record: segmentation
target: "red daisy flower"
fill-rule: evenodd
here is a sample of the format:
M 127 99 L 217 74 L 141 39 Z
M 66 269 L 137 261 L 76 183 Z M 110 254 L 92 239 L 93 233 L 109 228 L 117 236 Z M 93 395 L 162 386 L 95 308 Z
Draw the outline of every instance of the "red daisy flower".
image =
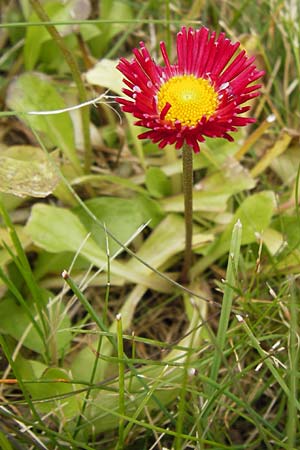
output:
M 132 99 L 119 98 L 118 101 L 122 106 L 123 111 L 132 113 L 138 120 L 135 124 L 150 129 L 138 136 L 142 139 L 149 138 L 161 148 L 169 144 L 175 144 L 176 149 L 180 149 L 184 143 L 192 147 L 195 153 L 199 152 L 199 143 L 204 141 L 206 137 L 222 137 L 232 141 L 232 137 L 227 133 L 255 121 L 255 119 L 239 115 L 249 110 L 251 106 L 240 106 L 250 99 L 259 95 L 260 84 L 252 84 L 263 75 L 264 71 L 258 71 L 253 63 L 255 58 L 246 56 L 245 51 L 237 51 L 240 42 L 232 43 L 222 32 L 217 38 L 215 32 L 210 32 L 207 28 L 195 29 L 183 27 L 177 35 L 177 63 L 172 65 L 169 60 L 164 41 L 160 45 L 165 66 L 156 65 L 142 41 L 139 49 L 133 49 L 134 57 L 131 61 L 121 58 L 117 67 L 125 76 L 124 83 L 128 86 L 122 91 Z

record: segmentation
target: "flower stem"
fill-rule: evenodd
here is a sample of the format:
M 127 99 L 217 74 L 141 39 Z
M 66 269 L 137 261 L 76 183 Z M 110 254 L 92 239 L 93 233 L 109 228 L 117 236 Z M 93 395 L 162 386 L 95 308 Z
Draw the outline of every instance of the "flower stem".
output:
M 185 144 L 182 151 L 183 173 L 183 183 L 184 205 L 185 229 L 185 250 L 183 267 L 181 275 L 181 282 L 185 284 L 188 282 L 188 276 L 192 261 L 192 225 L 193 203 L 193 153 L 192 149 L 189 145 Z

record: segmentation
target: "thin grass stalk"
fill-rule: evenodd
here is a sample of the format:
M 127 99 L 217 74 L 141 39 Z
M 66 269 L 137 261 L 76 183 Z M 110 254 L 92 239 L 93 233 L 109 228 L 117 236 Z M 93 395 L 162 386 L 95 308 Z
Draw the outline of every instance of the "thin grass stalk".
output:
M 120 415 L 119 422 L 119 426 L 118 441 L 116 449 L 118 450 L 122 450 L 124 446 L 124 428 L 125 422 L 123 417 L 125 414 L 125 371 L 124 356 L 123 341 L 122 318 L 121 314 L 116 314 L 117 326 L 117 335 L 118 357 L 119 361 L 118 365 L 119 373 L 118 380 L 119 378 L 119 411 Z
M 186 398 L 188 385 L 189 375 L 190 375 L 189 370 L 190 359 L 191 359 L 193 348 L 193 337 L 190 346 L 187 350 L 187 356 L 184 363 L 184 369 L 183 378 L 181 383 L 181 387 L 179 403 L 178 408 L 178 415 L 176 425 L 176 432 L 178 433 L 175 439 L 174 446 L 174 450 L 182 450 L 183 446 L 182 445 L 182 440 L 181 436 L 184 428 L 184 419 L 186 415 L 186 409 L 187 407 L 186 402 Z M 193 335 L 194 338 L 194 332 Z
M 290 278 L 290 316 L 289 343 L 289 382 L 290 394 L 288 400 L 287 429 L 287 449 L 292 450 L 296 448 L 297 424 L 297 411 L 296 400 L 298 396 L 299 360 L 299 334 L 298 317 L 297 298 L 295 282 L 294 278 Z
M 41 3 L 39 0 L 29 0 L 33 8 L 37 15 L 41 20 L 49 33 L 61 51 L 67 64 L 68 64 L 69 68 L 78 91 L 79 102 L 83 103 L 87 101 L 87 97 L 85 87 L 81 77 L 81 74 L 76 60 L 65 44 L 64 40 L 50 20 Z M 84 151 L 84 168 L 86 173 L 89 173 L 92 160 L 92 150 L 89 125 L 90 123 L 89 110 L 86 106 L 80 109 L 84 144 L 85 153 Z M 82 170 L 80 166 L 75 167 L 80 174 L 82 174 Z
M 162 381 L 164 382 L 164 376 L 166 369 L 169 366 L 166 366 L 162 368 L 161 374 L 157 375 L 156 379 L 152 386 L 150 387 L 148 392 L 141 401 L 140 401 L 138 406 L 132 417 L 133 419 L 137 419 L 138 418 L 140 414 L 142 414 L 147 405 L 147 404 Z M 126 426 L 125 430 L 124 431 L 124 439 L 125 441 L 134 424 L 132 420 L 130 420 Z M 128 384 L 128 388 L 127 391 L 131 393 L 131 383 L 132 377 L 131 377 Z
M 42 434 L 49 442 L 50 439 L 53 444 L 51 448 L 57 448 L 57 441 L 61 445 L 65 444 L 69 444 L 69 448 L 75 449 L 90 450 L 95 450 L 95 447 L 91 447 L 83 442 L 80 442 L 73 439 L 66 434 L 64 435 L 60 432 L 56 432 L 48 426 L 43 424 L 43 422 L 38 422 L 32 423 L 32 420 L 28 419 L 23 415 L 11 413 L 11 411 L 5 410 L 0 404 L 0 415 L 8 419 L 16 422 L 19 426 L 24 425 L 22 433 L 25 433 L 28 429 L 30 432 L 33 427 Z
M 167 428 L 158 426 L 152 423 L 150 424 L 143 420 L 138 420 L 125 414 L 121 417 L 126 421 L 133 423 L 131 424 L 137 425 L 143 429 L 150 430 L 159 434 L 164 434 L 168 436 L 177 437 L 178 433 L 174 431 Z M 213 445 L 219 449 L 224 449 L 229 450 L 228 445 L 217 442 L 210 440 L 202 439 L 203 444 Z M 185 440 L 194 442 L 199 443 L 199 437 L 197 436 L 189 435 L 182 432 L 179 436 L 180 438 Z M 120 420 L 120 414 L 112 409 L 108 408 L 101 404 L 101 410 L 116 417 Z
M 114 349 L 117 351 L 117 344 L 115 340 L 111 335 L 108 330 L 103 321 L 96 312 L 90 304 L 87 299 L 70 276 L 67 271 L 64 271 L 62 275 L 64 279 L 67 283 L 73 292 L 77 297 L 91 317 L 102 331 L 106 332 L 108 338 Z M 124 353 L 124 359 L 126 360 L 126 364 L 130 369 L 147 394 L 149 390 L 147 383 L 143 378 L 138 376 L 138 371 L 131 362 Z M 153 401 L 155 401 L 159 409 L 172 421 L 172 417 L 171 415 L 162 403 L 157 396 L 153 395 Z
M 9 364 L 14 374 L 16 379 L 18 380 L 18 384 L 22 392 L 27 405 L 28 405 L 32 413 L 34 421 L 42 425 L 42 421 L 37 411 L 33 402 L 32 402 L 30 394 L 29 394 L 23 381 L 23 377 L 21 373 L 20 374 L 17 366 L 14 360 L 12 359 L 10 350 L 6 342 L 4 335 L 0 334 L 0 345 L 2 348 L 3 352 L 6 357 Z
M 22 308 L 26 313 L 31 322 L 33 327 L 37 332 L 43 343 L 46 351 L 46 342 L 45 337 L 43 331 L 39 325 L 38 321 L 35 318 L 23 297 L 19 290 L 17 288 L 15 284 L 8 278 L 0 266 L 0 278 L 6 286 L 8 289 L 15 297 L 18 301 Z
M 107 233 L 106 236 L 107 260 L 107 284 L 106 289 L 105 300 L 104 304 L 105 304 L 103 316 L 103 323 L 105 327 L 108 327 L 107 320 L 108 300 L 109 296 L 110 284 L 110 256 Z M 74 440 L 75 439 L 80 429 L 80 426 L 82 422 L 82 418 L 84 417 L 85 411 L 91 394 L 91 390 L 87 390 L 85 397 L 82 404 L 81 411 L 78 417 L 73 435 Z M 99 359 L 97 356 L 95 360 L 90 379 L 89 384 L 92 385 L 94 384 L 98 365 Z M 104 335 L 100 334 L 97 345 L 96 355 L 101 355 L 101 349 L 103 340 L 103 336 Z
M 181 275 L 181 282 L 185 284 L 188 282 L 189 276 L 189 271 L 191 266 L 192 260 L 192 242 L 193 208 L 193 150 L 189 145 L 185 144 L 182 151 L 183 175 L 183 183 L 184 205 L 185 231 L 185 245 L 184 260 L 183 267 Z
M 109 340 L 114 349 L 117 349 L 117 345 L 115 340 L 109 335 L 109 331 L 102 319 L 97 313 L 91 305 L 88 300 L 78 287 L 71 277 L 67 271 L 63 271 L 62 276 L 73 292 L 79 300 L 92 319 L 93 319 L 101 331 L 106 332 Z
M 9 231 L 10 236 L 17 254 L 17 256 L 13 254 L 10 248 L 6 246 L 8 252 L 10 253 L 13 260 L 20 271 L 30 291 L 36 306 L 38 315 L 42 325 L 42 334 L 40 334 L 41 330 L 35 323 L 34 318 L 32 324 L 37 330 L 42 339 L 44 346 L 46 359 L 50 360 L 50 356 L 48 347 L 45 336 L 47 336 L 49 331 L 45 318 L 47 316 L 47 312 L 40 294 L 40 290 L 35 280 L 28 260 L 10 217 L 3 203 L 0 200 L 0 211 L 3 216 L 4 222 Z M 17 298 L 23 305 L 22 296 L 18 294 Z M 28 307 L 24 308 L 28 313 Z M 12 290 L 16 293 L 16 290 Z
M 241 316 L 237 315 L 237 319 L 242 325 L 243 329 L 249 338 L 250 344 L 256 349 L 262 360 L 264 364 L 272 374 L 274 378 L 285 394 L 288 399 L 290 398 L 291 394 L 290 390 L 288 386 L 278 370 L 269 354 L 262 348 L 258 340 L 253 333 L 251 329 L 244 319 Z M 300 401 L 295 397 L 295 404 L 298 411 L 300 411 Z
M 210 373 L 210 377 L 212 381 L 217 381 L 218 374 L 223 356 L 223 351 L 225 344 L 232 304 L 235 292 L 234 287 L 236 283 L 236 274 L 238 266 L 242 234 L 242 223 L 238 220 L 233 229 L 231 243 L 226 275 L 226 283 L 223 297 L 222 306 L 218 328 L 217 334 L 216 345 Z M 211 396 L 213 392 L 211 386 L 209 386 L 207 392 L 208 396 Z

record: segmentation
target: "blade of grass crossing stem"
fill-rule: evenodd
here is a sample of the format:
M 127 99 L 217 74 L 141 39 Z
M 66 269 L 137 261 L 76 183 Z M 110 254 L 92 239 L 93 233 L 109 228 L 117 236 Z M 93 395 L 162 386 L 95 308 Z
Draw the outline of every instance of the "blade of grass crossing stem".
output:
M 92 318 L 101 330 L 106 332 L 109 340 L 115 350 L 117 350 L 117 344 L 115 340 L 110 334 L 102 319 L 99 317 L 84 295 L 70 276 L 67 271 L 63 271 L 62 275 L 64 279 L 85 308 L 88 312 Z M 138 372 L 136 368 L 131 364 L 129 360 L 124 353 L 124 357 L 126 364 L 130 369 L 144 389 L 146 393 L 150 390 L 147 384 L 143 379 L 143 378 L 138 376 Z M 153 395 L 153 399 L 156 403 L 158 407 L 166 416 L 172 422 L 174 421 L 171 415 L 157 396 Z
M 226 337 L 234 294 L 235 293 L 234 288 L 236 281 L 236 276 L 238 265 L 242 234 L 242 225 L 239 219 L 233 229 L 230 250 L 226 274 L 226 280 L 219 323 L 216 341 L 215 346 L 216 344 L 210 375 L 211 381 L 217 381 L 218 374 L 221 364 Z M 210 385 L 207 390 L 207 394 L 211 396 L 213 392 L 212 386 Z
M 176 432 L 178 433 L 174 441 L 174 450 L 180 450 L 183 448 L 181 436 L 184 428 L 184 420 L 186 416 L 187 412 L 186 413 L 187 408 L 186 401 L 188 386 L 189 377 L 194 373 L 191 367 L 189 371 L 190 360 L 192 355 L 193 347 L 191 343 L 184 365 L 184 371 L 183 378 L 181 384 L 181 388 L 178 409 L 178 415 L 176 425 Z
M 108 302 L 109 298 L 110 286 L 110 256 L 109 243 L 107 233 L 105 233 L 106 239 L 107 266 L 107 281 L 105 297 L 104 306 L 103 319 L 103 323 L 106 328 L 107 326 Z M 85 413 L 86 408 L 88 403 L 91 392 L 91 390 L 87 390 L 85 397 L 82 404 L 81 412 L 78 417 L 76 425 L 74 430 L 73 437 L 75 439 L 79 431 L 80 426 Z M 97 368 L 98 366 L 99 358 L 95 358 L 95 359 L 90 379 L 90 385 L 93 385 L 96 375 Z M 103 339 L 102 333 L 99 338 L 96 351 L 96 355 L 100 355 Z
M 119 432 L 118 441 L 116 449 L 119 450 L 123 449 L 124 445 L 124 425 L 125 405 L 125 369 L 124 360 L 123 339 L 122 322 L 122 318 L 121 314 L 116 314 L 117 326 L 117 341 L 119 364 L 118 362 L 119 376 L 119 411 L 120 415 L 119 422 Z
M 117 346 L 115 340 L 109 335 L 109 331 L 107 327 L 105 325 L 102 319 L 96 312 L 87 299 L 70 276 L 67 271 L 63 271 L 62 276 L 73 292 L 79 300 L 89 314 L 90 316 L 95 322 L 98 326 L 101 331 L 105 331 L 107 334 L 109 340 L 114 348 L 115 349 L 117 349 Z
M 41 336 L 44 346 L 46 359 L 50 362 L 50 356 L 46 338 L 49 333 L 48 325 L 45 318 L 47 316 L 48 310 L 44 306 L 43 300 L 40 294 L 40 290 L 35 280 L 29 263 L 25 252 L 8 213 L 3 203 L 0 200 L 0 211 L 3 217 L 4 222 L 9 231 L 9 234 L 16 252 L 16 256 L 7 245 L 4 245 L 21 273 L 34 300 L 42 327 L 43 332 Z M 33 325 L 36 329 L 36 326 L 33 321 Z
M 150 388 L 146 395 L 141 400 L 137 408 L 127 425 L 124 431 L 124 441 L 125 441 L 129 433 L 134 425 L 133 421 L 131 419 L 132 419 L 136 420 L 143 411 L 146 408 L 147 404 L 161 383 L 165 384 L 165 379 L 164 377 L 166 372 L 168 368 L 168 364 L 167 366 L 163 367 L 161 373 L 156 378 L 156 380 Z M 126 390 L 130 391 L 130 387 Z
M 289 345 L 289 381 L 290 393 L 288 401 L 287 435 L 288 441 L 288 449 L 293 450 L 296 446 L 297 422 L 297 413 L 296 400 L 298 395 L 299 359 L 299 347 L 298 338 L 299 334 L 298 319 L 297 300 L 297 296 L 294 278 L 291 277 L 290 282 L 290 314 Z
M 2 348 L 3 352 L 6 357 L 13 372 L 15 376 L 15 377 L 18 381 L 19 386 L 22 391 L 25 400 L 31 411 L 34 420 L 38 423 L 42 425 L 42 421 L 31 399 L 31 397 L 27 390 L 25 385 L 23 382 L 23 378 L 18 369 L 17 366 L 11 356 L 11 353 L 7 344 L 4 336 L 0 334 L 0 345 Z
M 249 343 L 256 349 L 258 353 L 261 357 L 264 364 L 269 370 L 272 374 L 274 378 L 285 394 L 289 400 L 291 396 L 291 391 L 282 377 L 269 353 L 268 353 L 261 347 L 260 343 L 253 333 L 249 326 L 246 322 L 244 318 L 239 315 L 236 315 L 237 320 L 242 324 L 244 330 L 249 338 Z M 300 410 L 300 403 L 296 396 L 294 398 L 295 402 L 295 406 L 299 412 Z
M 44 344 L 45 349 L 47 348 L 45 337 L 43 332 L 39 325 L 39 323 L 35 318 L 35 317 L 30 308 L 27 304 L 26 301 L 14 283 L 7 276 L 4 272 L 0 266 L 0 278 L 6 286 L 8 290 L 12 293 L 17 300 L 24 311 L 27 315 L 31 322 L 33 327 L 37 332 L 41 339 L 41 340 Z
M 59 442 L 62 447 L 60 448 L 67 448 L 86 450 L 95 450 L 95 447 L 91 447 L 83 442 L 74 440 L 66 434 L 62 435 L 61 430 L 57 431 L 50 428 L 48 424 L 44 424 L 41 420 L 40 423 L 35 422 L 33 425 L 32 423 L 32 419 L 24 416 L 24 413 L 21 418 L 20 414 L 15 414 L 7 409 L 0 405 L 0 416 L 7 418 L 22 426 L 22 433 L 29 432 L 32 438 L 32 432 L 33 426 L 39 432 L 39 436 L 45 436 L 47 439 L 47 441 L 51 439 L 52 446 L 44 447 L 48 449 L 51 448 L 57 448 L 57 442 Z M 63 444 L 68 444 L 68 447 L 65 445 Z M 34 448 L 38 448 L 36 445 Z M 33 448 L 32 446 L 29 448 Z M 17 448 L 16 446 L 14 450 Z

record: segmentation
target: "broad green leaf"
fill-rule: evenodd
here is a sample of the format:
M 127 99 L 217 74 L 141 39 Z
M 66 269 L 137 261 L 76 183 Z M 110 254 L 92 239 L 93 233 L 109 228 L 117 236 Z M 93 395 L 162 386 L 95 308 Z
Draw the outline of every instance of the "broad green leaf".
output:
M 128 28 L 128 23 L 121 23 L 118 21 L 127 20 L 131 20 L 133 16 L 132 10 L 129 3 L 122 0 L 100 0 L 99 3 L 100 19 L 108 20 L 112 22 L 108 23 L 101 23 L 98 25 L 101 35 L 95 39 L 91 40 L 89 44 L 91 48 L 94 55 L 98 58 L 103 55 L 106 50 L 111 43 L 113 38 L 118 34 L 127 30 Z
M 283 250 L 285 241 L 282 234 L 272 228 L 267 228 L 262 234 L 262 239 L 264 243 L 271 255 L 275 255 L 281 253 L 281 250 Z
M 230 194 L 219 192 L 193 191 L 193 211 L 214 212 L 224 212 L 227 207 L 227 202 L 230 197 Z M 178 195 L 162 199 L 160 203 L 163 209 L 167 212 L 184 212 L 184 201 L 183 194 Z
M 185 242 L 185 228 L 183 216 L 173 214 L 169 214 L 153 231 L 151 234 L 143 244 L 137 253 L 137 255 L 148 263 L 152 267 L 157 269 L 163 265 L 171 258 L 184 250 Z M 194 234 L 193 245 L 202 245 L 212 240 L 213 236 L 210 234 L 201 234 L 200 229 L 196 226 L 194 226 Z M 137 260 L 131 259 L 126 266 L 132 270 L 140 264 Z M 150 271 L 145 266 L 141 269 L 145 272 Z
M 18 305 L 12 297 L 5 297 L 0 303 L 0 328 L 1 332 L 9 335 L 18 341 L 22 340 L 24 346 L 38 353 L 44 353 L 44 345 L 39 335 L 33 326 L 28 316 L 22 307 Z M 49 346 L 51 340 L 55 348 L 57 353 L 56 357 L 61 357 L 68 348 L 72 338 L 70 327 L 70 320 L 68 316 L 64 314 L 64 308 L 62 304 L 58 307 L 57 303 L 51 303 L 47 306 L 49 314 Z M 32 311 L 37 317 L 36 321 L 42 326 L 34 305 L 32 301 L 27 301 Z
M 70 383 L 71 380 L 66 371 L 60 368 L 51 367 L 45 371 L 40 379 L 43 382 L 39 384 L 39 394 L 36 387 L 36 395 L 35 399 L 46 399 L 53 398 L 53 401 L 39 402 L 39 410 L 46 414 L 51 413 L 62 420 L 69 420 L 78 415 L 81 407 L 82 394 L 75 394 L 76 387 Z M 64 396 L 68 395 L 70 394 L 67 401 Z M 55 397 L 61 396 L 63 397 L 60 399 Z
M 11 260 L 11 256 L 10 254 L 2 244 L 4 243 L 7 244 L 8 248 L 12 248 L 13 247 L 13 243 L 11 239 L 11 235 L 9 231 L 5 228 L 0 227 L 0 266 L 3 267 L 7 262 Z M 24 227 L 19 225 L 15 225 L 15 229 L 18 235 L 18 237 L 21 243 L 24 250 L 26 250 L 29 245 L 30 245 L 32 241 L 28 234 L 24 231 Z
M 25 228 L 27 233 L 32 239 L 35 244 L 50 252 L 57 253 L 68 251 L 76 253 L 80 250 L 80 254 L 97 267 L 101 269 L 105 269 L 107 262 L 107 255 L 90 236 L 88 238 L 88 232 L 78 217 L 73 213 L 67 209 L 41 204 L 37 204 L 33 206 L 31 215 Z M 157 277 L 156 279 L 150 278 L 143 275 L 142 271 L 137 268 L 135 271 L 127 269 L 125 265 L 117 261 L 113 260 L 110 265 L 112 275 L 121 277 L 121 279 L 135 283 L 140 283 L 158 290 L 167 291 L 171 290 L 166 282 Z
M 224 232 L 221 237 L 220 243 L 224 244 L 227 250 L 234 225 L 239 219 L 242 224 L 242 245 L 248 244 L 256 241 L 261 234 L 267 229 L 269 225 L 276 206 L 276 201 L 274 191 L 263 191 L 246 198 L 234 215 L 231 223 Z
M 21 118 L 25 121 L 27 125 L 39 132 L 45 134 L 52 144 L 56 146 L 63 151 L 73 164 L 79 174 L 81 173 L 80 162 L 75 148 L 73 124 L 68 113 L 39 115 L 29 114 L 25 114 L 31 111 L 49 111 L 62 109 L 66 107 L 64 101 L 53 85 L 50 78 L 38 73 L 24 73 L 11 82 L 8 89 L 6 101 L 9 108 L 23 114 Z
M 198 188 L 199 190 L 194 189 L 193 196 L 193 210 L 197 211 L 221 213 L 225 211 L 227 207 L 227 200 L 233 195 L 244 190 L 248 190 L 254 188 L 256 183 L 255 181 L 248 171 L 241 166 L 235 159 L 228 157 L 219 169 L 206 177 L 199 183 Z M 167 198 L 161 199 L 161 204 L 166 211 L 171 212 L 183 212 L 184 208 L 183 194 Z
M 146 186 L 151 196 L 157 198 L 161 198 L 170 195 L 171 191 L 171 183 L 169 179 L 161 169 L 157 167 L 150 167 L 146 172 Z
M 293 145 L 292 141 L 289 146 L 284 153 L 280 154 L 277 158 L 273 159 L 271 163 L 271 167 L 276 173 L 280 178 L 285 185 L 289 184 L 295 180 L 297 173 L 300 161 L 299 144 L 295 142 Z
M 86 239 L 88 233 L 84 226 L 77 217 L 76 215 L 67 209 L 51 206 L 44 204 L 35 204 L 32 209 L 31 215 L 24 230 L 31 236 L 35 244 L 50 252 L 57 253 L 67 251 L 77 251 Z M 106 260 L 106 255 L 100 251 L 99 254 L 99 259 L 101 264 L 105 264 Z
M 37 410 L 44 414 L 52 413 L 54 417 L 58 417 L 59 419 L 64 421 L 69 420 L 77 416 L 80 410 L 83 393 L 75 394 L 76 387 L 72 385 L 71 380 L 66 371 L 60 368 L 52 367 L 48 367 L 40 362 L 26 359 L 18 355 L 16 362 L 19 372 L 25 380 L 29 380 L 32 382 L 25 384 L 33 400 L 37 401 L 36 406 Z
M 144 195 L 148 195 L 146 189 L 142 188 L 135 183 L 128 179 L 115 175 L 92 174 L 88 175 L 84 175 L 80 177 L 76 178 L 72 180 L 72 186 L 75 186 L 79 184 L 91 183 L 94 186 L 101 188 L 103 184 L 110 183 L 120 187 L 120 190 L 124 191 L 123 187 L 124 188 L 140 193 Z
M 130 199 L 123 199 L 115 197 L 102 197 L 88 200 L 85 203 L 88 208 L 110 232 L 122 242 L 124 243 L 133 236 L 136 231 L 144 222 L 144 217 L 139 207 L 134 198 Z M 91 232 L 93 238 L 104 252 L 106 251 L 106 238 L 105 231 L 80 207 L 74 211 L 83 223 L 86 229 Z M 120 246 L 115 241 L 108 237 L 108 239 L 110 254 L 113 255 L 116 251 L 120 250 Z
M 149 227 L 151 228 L 155 228 L 161 221 L 165 215 L 158 202 L 144 195 L 138 195 L 135 199 L 137 206 L 140 210 L 142 214 L 144 219 L 144 223 L 148 222 L 149 220 Z
M 111 90 L 119 95 L 123 95 L 122 90 L 124 86 L 122 81 L 123 77 L 121 73 L 116 69 L 117 61 L 106 59 L 105 58 L 100 61 L 91 69 L 85 74 L 87 82 L 92 85 L 104 87 Z
M 229 156 L 224 162 L 221 167 L 219 171 L 214 171 L 203 179 L 201 181 L 199 184 L 201 189 L 205 191 L 212 191 L 218 193 L 227 193 L 233 195 L 244 190 L 248 190 L 252 189 L 256 186 L 256 182 L 248 170 L 243 167 L 236 159 Z
M 274 145 L 270 148 L 258 162 L 254 168 L 251 171 L 252 177 L 256 177 L 262 173 L 267 167 L 269 167 L 276 158 L 286 151 L 293 137 L 287 132 L 283 132 L 279 139 L 275 141 Z
M 291 215 L 281 214 L 277 219 L 273 221 L 272 225 L 276 230 L 280 232 L 284 235 L 286 244 L 285 245 L 286 252 L 290 252 L 293 249 L 300 247 L 300 232 L 299 234 L 300 226 L 300 222 L 299 218 L 295 215 Z
M 226 228 L 219 238 L 210 246 L 209 250 L 205 256 L 199 260 L 191 270 L 192 275 L 194 276 L 206 269 L 208 267 L 224 254 L 229 251 L 230 239 L 234 225 L 240 220 L 242 224 L 242 245 L 249 244 L 255 242 L 260 238 L 263 238 L 263 233 L 269 226 L 276 205 L 274 191 L 263 191 L 248 197 L 247 197 L 234 214 L 231 222 Z
M 45 197 L 53 192 L 59 181 L 59 178 L 53 166 L 45 154 L 40 148 L 29 146 L 14 146 L 5 151 L 1 152 L 0 157 L 0 191 L 23 197 L 29 196 L 34 197 Z
M 88 261 L 79 254 L 74 261 L 74 253 L 70 252 L 54 253 L 56 254 L 43 251 L 39 253 L 35 262 L 35 267 L 34 274 L 36 279 L 42 278 L 47 274 L 52 274 L 61 275 L 62 272 L 72 266 L 73 273 L 80 270 L 87 271 L 90 265 Z
M 90 0 L 69 0 L 64 2 L 49 0 L 44 2 L 43 6 L 50 19 L 54 21 L 71 22 L 75 19 L 84 19 L 88 18 L 90 11 Z M 45 27 L 34 27 L 27 27 L 27 31 L 24 49 L 24 57 L 26 70 L 32 70 L 35 66 L 39 56 L 41 48 L 44 42 L 51 40 L 51 36 Z M 73 32 L 72 23 L 59 26 L 59 33 L 64 36 Z M 41 21 L 34 12 L 33 12 L 27 21 L 32 22 Z

